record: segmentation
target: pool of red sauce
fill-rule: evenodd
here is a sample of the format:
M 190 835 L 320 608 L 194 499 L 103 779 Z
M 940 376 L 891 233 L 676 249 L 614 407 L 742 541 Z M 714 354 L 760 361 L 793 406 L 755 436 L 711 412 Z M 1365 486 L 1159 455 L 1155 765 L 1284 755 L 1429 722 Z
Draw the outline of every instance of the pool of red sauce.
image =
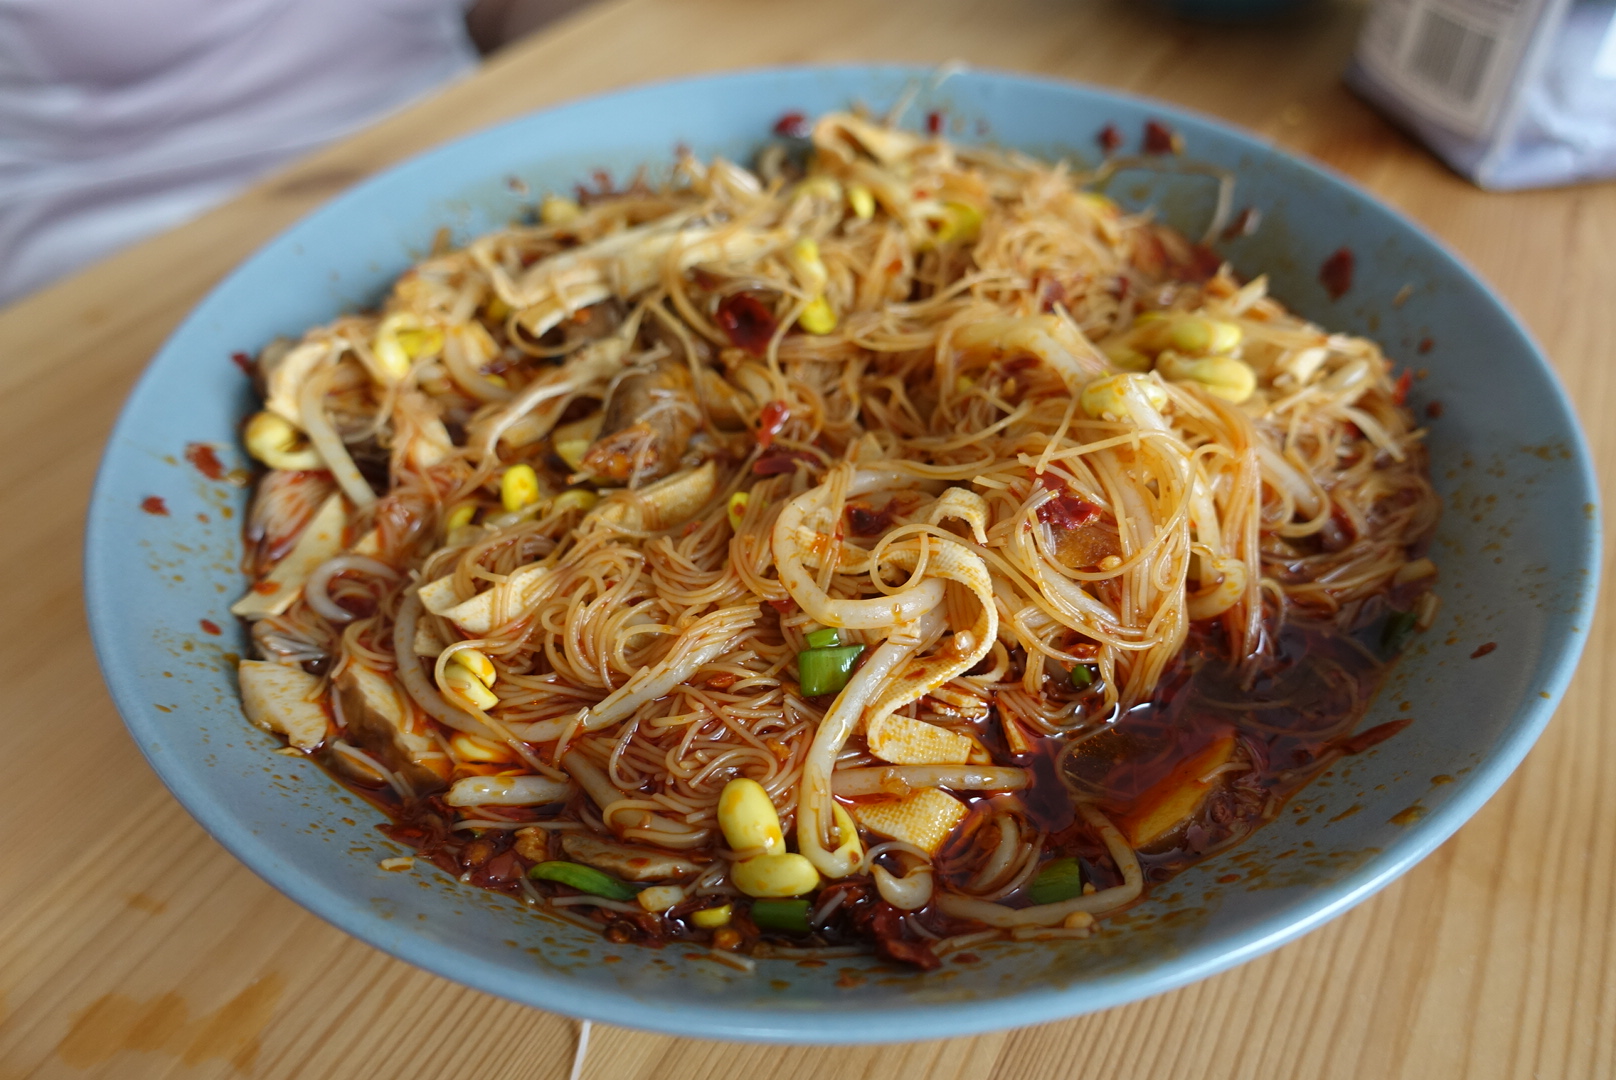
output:
M 1353 283 L 1355 267 L 1355 256 L 1351 248 L 1343 247 L 1331 254 L 1321 266 L 1319 277 L 1332 300 L 1338 300 L 1350 290 Z
M 1146 791 L 1220 736 L 1232 733 L 1251 767 L 1214 788 L 1192 824 L 1139 853 L 1148 882 L 1157 882 L 1241 840 L 1270 819 L 1327 764 L 1344 754 L 1362 751 L 1405 727 L 1406 719 L 1351 735 L 1384 679 L 1389 667 L 1370 640 L 1350 637 L 1329 624 L 1292 619 L 1279 634 L 1272 661 L 1253 673 L 1228 662 L 1220 627 L 1196 628 L 1186 649 L 1166 673 L 1151 701 L 1122 713 L 1055 764 L 1065 740 L 1043 740 L 1028 806 L 1070 807 L 1069 782 L 1092 793 L 1108 816 L 1125 815 Z M 1065 848 L 1066 833 L 1055 833 L 1048 846 L 1058 853 L 1076 856 L 1089 869 L 1090 857 L 1079 847 Z M 1092 881 L 1116 874 L 1107 858 L 1093 868 Z M 1045 828 L 1060 827 L 1060 819 L 1050 818 Z

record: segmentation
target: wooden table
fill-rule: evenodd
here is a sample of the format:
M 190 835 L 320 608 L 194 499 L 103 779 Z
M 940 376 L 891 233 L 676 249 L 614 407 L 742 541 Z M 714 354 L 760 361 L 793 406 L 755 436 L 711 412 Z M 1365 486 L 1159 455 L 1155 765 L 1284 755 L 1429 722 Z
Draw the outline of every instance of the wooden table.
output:
M 7 771 L 0 812 L 10 824 L 0 862 L 0 1080 L 40 1077 L 562 1078 L 571 1064 L 574 1024 L 447 983 L 351 940 L 281 897 L 217 846 L 168 796 L 129 741 L 97 676 L 83 621 L 76 552 L 93 469 L 123 395 L 160 342 L 221 275 L 282 227 L 366 174 L 449 137 L 539 106 L 650 78 L 762 64 L 860 59 L 933 63 L 955 58 L 1120 86 L 1213 112 L 1344 171 L 1448 240 L 1505 294 L 1547 348 L 1583 413 L 1598 460 L 1616 466 L 1616 365 L 1616 184 L 1519 195 L 1485 195 L 1459 180 L 1343 90 L 1338 80 L 1363 15 L 1358 5 L 1323 5 L 1291 24 L 1223 30 L 1166 23 L 1144 2 L 1060 0 L 804 0 L 614 0 L 499 55 L 477 75 L 274 178 L 195 223 L 150 241 L 0 313 L 0 566 L 4 566 Z M 697 1042 L 598 1028 L 584 1075 L 593 1078 L 1104 1078 L 1257 1077 L 1560 1078 L 1616 1076 L 1616 732 L 1604 694 L 1613 623 L 1608 602 L 1594 624 L 1580 673 L 1549 732 L 1497 798 L 1436 854 L 1376 898 L 1300 941 L 1226 974 L 1164 996 L 1075 1021 L 963 1040 L 862 1049 L 777 1049 Z

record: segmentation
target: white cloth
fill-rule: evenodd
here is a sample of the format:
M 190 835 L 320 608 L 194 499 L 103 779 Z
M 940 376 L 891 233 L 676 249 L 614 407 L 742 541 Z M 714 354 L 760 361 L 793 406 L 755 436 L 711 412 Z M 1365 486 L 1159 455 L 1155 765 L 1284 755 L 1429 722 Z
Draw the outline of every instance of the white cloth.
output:
M 360 127 L 475 65 L 477 58 L 464 26 L 465 0 L 0 0 L 0 304 L 127 244 L 193 217 L 278 165 Z

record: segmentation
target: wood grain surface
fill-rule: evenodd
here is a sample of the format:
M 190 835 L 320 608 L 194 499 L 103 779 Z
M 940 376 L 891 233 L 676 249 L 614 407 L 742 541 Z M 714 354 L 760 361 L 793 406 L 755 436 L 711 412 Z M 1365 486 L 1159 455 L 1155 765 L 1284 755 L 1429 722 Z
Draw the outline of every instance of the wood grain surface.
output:
M 497 56 L 478 74 L 283 173 L 216 211 L 0 312 L 0 500 L 7 781 L 0 788 L 5 838 L 0 854 L 0 1080 L 40 1077 L 564 1078 L 571 1064 L 574 1024 L 465 989 L 391 960 L 304 913 L 237 863 L 195 826 L 140 760 L 99 681 L 83 621 L 77 552 L 93 469 L 122 398 L 161 340 L 219 277 L 277 230 L 363 176 L 448 137 L 546 104 L 651 78 L 764 64 L 851 59 L 970 63 L 1071 77 L 1159 96 L 1221 116 L 1341 169 L 1448 240 L 1504 294 L 1547 348 L 1574 397 L 1606 475 L 1615 466 L 1616 184 L 1516 195 L 1483 194 L 1461 181 L 1344 91 L 1339 80 L 1363 14 L 1358 5 L 1322 3 L 1295 21 L 1224 30 L 1170 23 L 1146 3 L 1063 0 L 618 0 L 596 6 Z M 683 1040 L 597 1027 L 584 1076 L 667 1080 L 1151 1078 L 1575 1078 L 1616 1076 L 1616 723 L 1610 703 L 1611 606 L 1603 605 L 1573 688 L 1545 737 L 1501 794 L 1437 853 L 1373 900 L 1297 942 L 1223 975 L 1166 995 L 1078 1020 L 970 1039 L 859 1049 L 780 1049 Z

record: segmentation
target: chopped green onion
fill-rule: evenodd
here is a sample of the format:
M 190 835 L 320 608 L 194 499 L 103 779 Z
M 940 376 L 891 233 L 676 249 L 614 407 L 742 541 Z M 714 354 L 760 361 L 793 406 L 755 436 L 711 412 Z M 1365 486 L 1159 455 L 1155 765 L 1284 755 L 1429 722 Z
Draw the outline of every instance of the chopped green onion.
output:
M 639 889 L 617 878 L 587 865 L 564 861 L 546 861 L 533 866 L 527 875 L 534 880 L 550 880 L 569 886 L 583 892 L 613 900 L 623 901 L 632 900 L 637 896 Z
M 835 628 L 822 628 L 808 633 L 805 639 L 809 648 L 816 649 L 835 647 L 841 644 L 840 631 Z
M 807 919 L 809 904 L 808 899 L 762 899 L 753 901 L 750 911 L 752 920 L 759 928 L 801 933 L 807 933 L 810 929 Z
M 1082 690 L 1087 688 L 1093 684 L 1095 680 L 1094 674 L 1088 666 L 1083 664 L 1078 664 L 1071 669 L 1070 678 L 1071 684 L 1074 689 Z
M 852 674 L 855 663 L 864 650 L 864 645 L 855 645 L 808 649 L 798 654 L 799 680 L 802 694 L 809 697 L 840 692 L 847 684 Z
M 1393 612 L 1386 620 L 1381 633 L 1381 647 L 1385 653 L 1400 653 L 1405 647 L 1416 626 L 1417 616 L 1412 612 Z
M 1029 897 L 1034 905 L 1038 905 L 1061 902 L 1081 895 L 1083 887 L 1081 867 L 1077 860 L 1071 857 L 1059 857 L 1046 864 L 1034 879 L 1029 888 Z

